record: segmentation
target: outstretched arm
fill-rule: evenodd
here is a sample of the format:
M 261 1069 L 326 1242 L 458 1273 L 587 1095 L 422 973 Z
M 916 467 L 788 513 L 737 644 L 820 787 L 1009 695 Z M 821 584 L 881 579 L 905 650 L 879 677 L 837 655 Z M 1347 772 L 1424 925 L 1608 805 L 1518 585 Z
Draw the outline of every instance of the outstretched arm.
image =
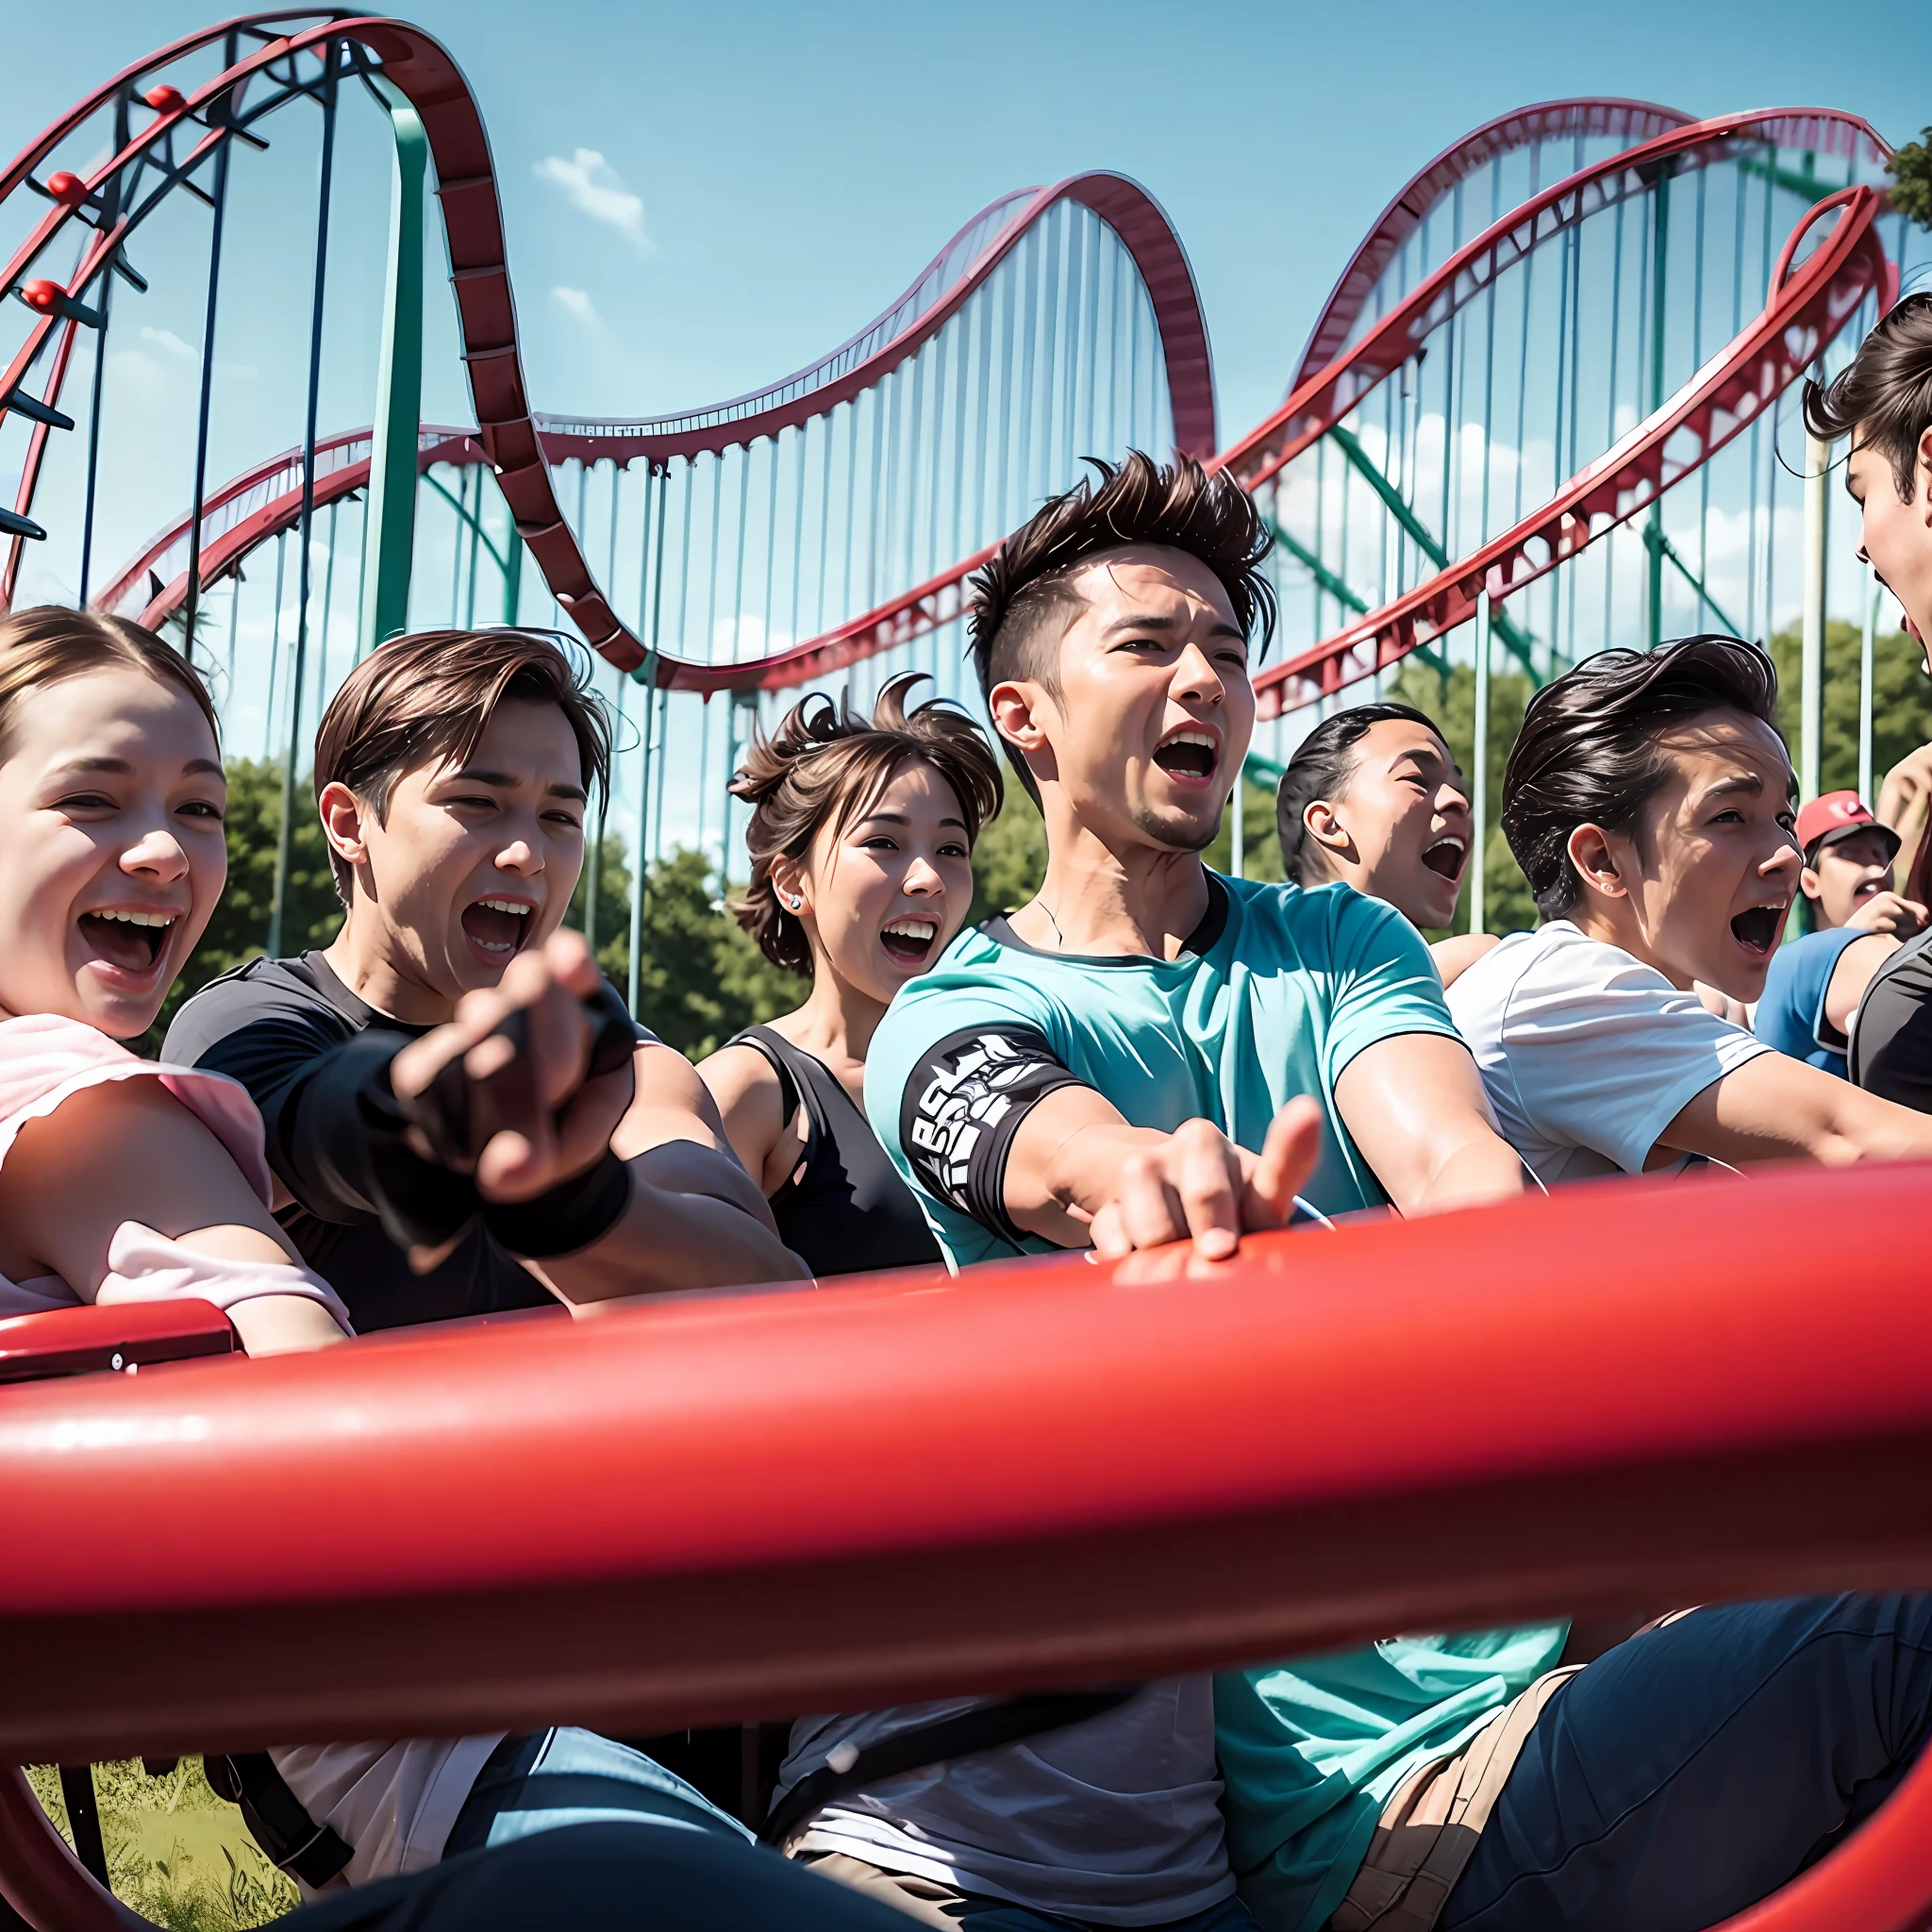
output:
M 689 1062 L 666 1045 L 640 1045 L 635 1059 L 636 1097 L 609 1142 L 632 1176 L 627 1210 L 603 1240 L 576 1255 L 542 1261 L 538 1270 L 560 1298 L 575 1304 L 652 1291 L 809 1279 L 809 1270 L 780 1240 L 766 1198 L 731 1149 L 710 1093 Z
M 1082 1084 L 1059 1087 L 1034 1103 L 1013 1138 L 1005 1176 L 1005 1208 L 1015 1225 L 1066 1247 L 1091 1245 L 1108 1258 L 1191 1236 L 1202 1257 L 1219 1259 L 1234 1254 L 1242 1232 L 1286 1224 L 1295 1192 L 1312 1172 L 1321 1153 L 1321 1112 L 1312 1101 L 1298 1098 L 1281 1110 L 1259 1156 L 1235 1144 L 1205 1120 L 1191 1120 L 1171 1134 L 1131 1126 L 1098 1091 Z
M 1862 1160 L 1932 1158 L 1932 1118 L 1856 1088 L 1846 1080 L 1779 1053 L 1761 1053 L 1706 1087 L 1676 1114 L 1657 1142 L 1657 1164 L 1674 1153 L 1698 1153 L 1731 1164 L 1808 1158 L 1835 1166 Z
M 1398 1211 L 1411 1217 L 1509 1198 L 1523 1191 L 1523 1162 L 1495 1128 L 1474 1060 L 1462 1042 L 1439 1034 L 1411 1033 L 1384 1038 L 1355 1055 L 1335 1083 L 1335 1104 L 1351 1136 Z
M 424 1094 L 443 1067 L 460 1057 L 473 1078 L 485 1080 L 511 1057 L 510 1043 L 496 1030 L 514 1010 L 523 1012 L 528 1074 L 523 1110 L 481 1146 L 473 1171 L 488 1225 L 565 1301 L 575 1305 L 644 1292 L 810 1278 L 807 1268 L 780 1241 L 766 1200 L 732 1154 L 711 1096 L 683 1057 L 657 1042 L 641 1043 L 618 1071 L 586 1078 L 593 1030 L 581 1002 L 602 983 L 580 934 L 559 932 L 539 952 L 518 956 L 496 989 L 466 994 L 455 1019 L 395 1055 L 391 1080 L 399 1097 Z M 589 1240 L 573 1241 L 568 1223 L 590 1210 L 572 1203 L 599 1201 Z M 539 1245 L 539 1224 L 550 1237 Z
M 24 1127 L 0 1174 L 0 1210 L 14 1272 L 58 1274 L 85 1301 L 92 1301 L 112 1272 L 108 1252 L 123 1223 L 135 1222 L 191 1252 L 218 1261 L 286 1269 L 301 1260 L 214 1133 L 153 1078 L 105 1083 L 73 1094 L 50 1114 Z M 315 1347 L 342 1340 L 344 1332 L 322 1302 L 300 1294 L 270 1293 L 235 1301 L 227 1310 L 245 1349 L 253 1356 Z

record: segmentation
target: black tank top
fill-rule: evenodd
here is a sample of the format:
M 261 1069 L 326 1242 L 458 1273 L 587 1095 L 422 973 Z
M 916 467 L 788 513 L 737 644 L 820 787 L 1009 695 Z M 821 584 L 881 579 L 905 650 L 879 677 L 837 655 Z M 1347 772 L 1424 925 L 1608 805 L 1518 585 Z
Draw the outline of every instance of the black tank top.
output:
M 913 1196 L 849 1093 L 826 1065 L 765 1025 L 741 1031 L 730 1043 L 752 1047 L 772 1065 L 779 1080 L 785 1120 L 789 1126 L 802 1105 L 807 1118 L 806 1148 L 798 1165 L 769 1199 L 781 1238 L 820 1276 L 941 1262 L 941 1252 Z

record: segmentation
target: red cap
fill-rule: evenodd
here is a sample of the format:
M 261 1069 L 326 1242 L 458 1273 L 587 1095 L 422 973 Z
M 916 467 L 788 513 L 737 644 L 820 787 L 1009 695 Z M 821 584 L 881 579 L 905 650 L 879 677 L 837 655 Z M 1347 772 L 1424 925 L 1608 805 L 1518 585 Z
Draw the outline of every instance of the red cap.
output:
M 1856 791 L 1845 790 L 1824 794 L 1803 807 L 1796 821 L 1796 841 L 1808 861 L 1820 847 L 1844 833 L 1874 826 L 1888 838 L 1894 855 L 1901 842 L 1897 833 L 1876 821 Z

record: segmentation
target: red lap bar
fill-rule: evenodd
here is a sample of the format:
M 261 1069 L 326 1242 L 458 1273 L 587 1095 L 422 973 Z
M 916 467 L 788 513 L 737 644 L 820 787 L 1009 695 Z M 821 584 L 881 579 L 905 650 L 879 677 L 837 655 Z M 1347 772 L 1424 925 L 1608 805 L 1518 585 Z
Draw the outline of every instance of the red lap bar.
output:
M 1592 1188 L 1442 1220 L 1255 1239 L 1235 1266 L 1195 1269 L 1171 1252 L 1115 1268 L 1061 1258 L 805 1292 L 668 1302 L 590 1320 L 378 1339 L 308 1357 L 181 1366 L 0 1392 L 0 1752 L 25 1762 L 579 1721 L 625 1731 L 1234 1662 L 1391 1631 L 1797 1589 L 1932 1583 L 1932 1306 L 1923 1266 L 1924 1168 Z
M 1251 1239 L 1238 1263 L 1210 1268 L 1171 1250 L 1109 1268 L 1074 1257 L 764 1295 L 680 1298 L 597 1318 L 379 1337 L 310 1357 L 171 1366 L 0 1390 L 0 1748 L 14 1762 L 582 1721 L 620 1731 L 1225 1664 L 1388 1632 L 1798 1590 L 1932 1584 L 1932 1308 L 1923 1235 L 1925 1167 L 1597 1186 L 1439 1220 Z M 1932 1765 L 1844 1851 L 1737 1923 L 1737 1932 L 1896 1932 L 1932 1902 Z M 6 1889 L 60 1883 L 58 1859 L 14 1838 L 18 1784 L 0 1793 Z M 114 1924 L 100 1897 L 45 1925 Z

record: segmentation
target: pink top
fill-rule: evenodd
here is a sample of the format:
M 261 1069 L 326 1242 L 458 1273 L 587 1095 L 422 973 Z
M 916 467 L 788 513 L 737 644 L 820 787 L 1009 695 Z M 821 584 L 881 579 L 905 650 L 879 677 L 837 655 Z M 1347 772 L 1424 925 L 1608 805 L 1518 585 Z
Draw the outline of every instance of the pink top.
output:
M 49 1115 L 72 1094 L 108 1081 L 155 1077 L 218 1137 L 266 1207 L 273 1203 L 259 1115 L 243 1087 L 225 1075 L 142 1060 L 103 1033 L 73 1019 L 42 1014 L 0 1021 L 0 1165 L 25 1124 Z M 121 1280 L 123 1259 L 135 1246 L 131 1235 L 147 1235 L 150 1242 L 162 1240 L 128 1222 L 117 1235 L 109 1257 L 115 1292 L 104 1282 L 99 1299 L 150 1298 L 160 1293 L 193 1293 L 224 1305 L 234 1296 L 175 1279 L 144 1261 L 126 1271 L 129 1280 Z M 51 1275 L 18 1284 L 0 1276 L 0 1316 L 73 1305 L 82 1299 L 62 1278 Z M 210 1275 L 231 1272 L 232 1264 L 210 1263 Z M 179 1275 L 186 1251 L 175 1251 L 174 1275 Z M 145 1291 L 138 1283 L 142 1274 L 152 1277 Z

